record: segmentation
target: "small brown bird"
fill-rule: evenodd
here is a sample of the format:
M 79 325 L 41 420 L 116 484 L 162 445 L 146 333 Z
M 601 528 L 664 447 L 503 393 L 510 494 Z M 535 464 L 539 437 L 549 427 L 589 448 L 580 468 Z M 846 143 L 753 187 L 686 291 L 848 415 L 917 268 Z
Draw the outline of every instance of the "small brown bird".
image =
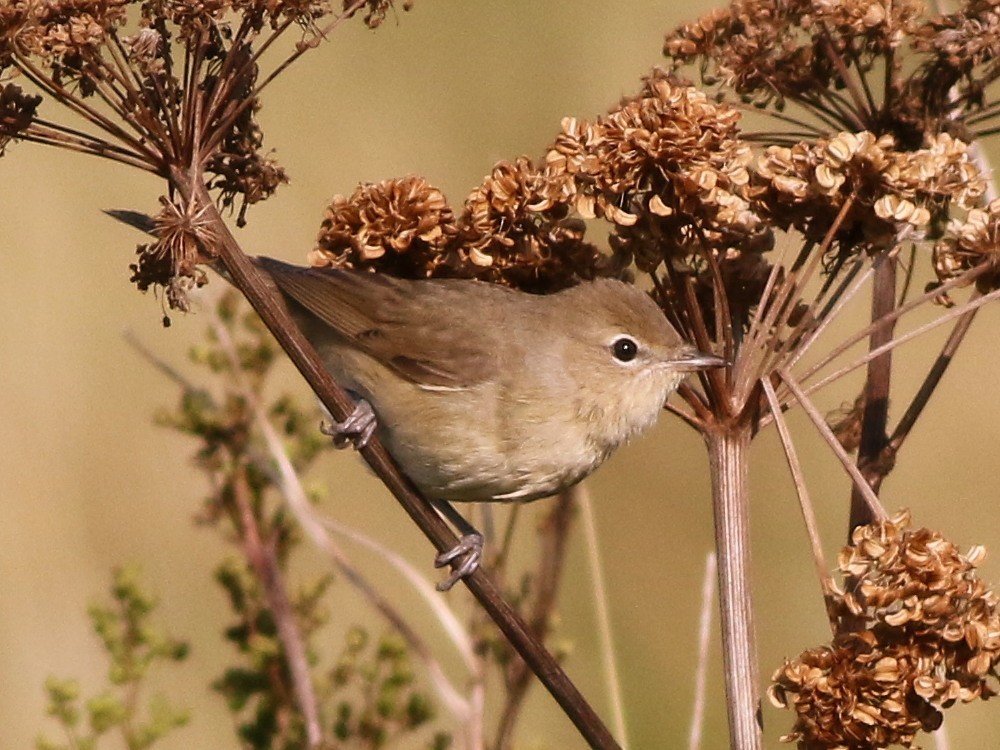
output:
M 528 501 L 556 493 L 588 476 L 618 447 L 654 423 L 668 398 L 688 372 L 725 365 L 721 358 L 698 351 L 679 336 L 650 297 L 631 285 L 609 279 L 587 282 L 551 295 L 533 295 L 473 280 L 404 280 L 365 272 L 299 267 L 261 256 L 255 262 L 289 304 L 289 309 L 337 382 L 359 401 L 355 412 L 332 430 L 363 445 L 374 432 L 403 470 L 427 497 L 440 501 Z M 475 568 L 474 540 L 466 539 L 465 546 L 440 557 L 439 565 L 470 554 L 448 585 Z

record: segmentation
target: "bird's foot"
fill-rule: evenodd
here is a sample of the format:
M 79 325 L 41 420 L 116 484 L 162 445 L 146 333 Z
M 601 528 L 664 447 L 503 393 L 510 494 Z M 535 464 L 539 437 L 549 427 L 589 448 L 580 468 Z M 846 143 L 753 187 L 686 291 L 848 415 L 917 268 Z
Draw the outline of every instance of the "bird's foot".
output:
M 359 399 L 350 415 L 341 422 L 334 421 L 328 425 L 323 422 L 320 426 L 320 431 L 324 434 L 332 437 L 334 446 L 340 450 L 352 445 L 357 450 L 364 448 L 368 443 L 378 424 L 376 416 L 369 402 L 363 399 Z
M 452 566 L 452 572 L 448 579 L 437 584 L 436 588 L 440 591 L 448 591 L 460 580 L 470 575 L 478 569 L 483 555 L 484 537 L 476 532 L 463 535 L 458 543 L 451 549 L 438 555 L 435 560 L 435 567 L 441 568 L 450 565 Z

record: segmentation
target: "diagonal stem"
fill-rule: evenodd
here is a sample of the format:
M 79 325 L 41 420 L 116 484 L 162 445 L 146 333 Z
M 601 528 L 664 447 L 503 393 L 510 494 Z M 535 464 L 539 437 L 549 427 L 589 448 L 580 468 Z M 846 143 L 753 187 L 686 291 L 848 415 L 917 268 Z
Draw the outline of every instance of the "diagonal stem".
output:
M 216 246 L 208 249 L 217 253 L 233 280 L 334 418 L 344 420 L 353 409 L 353 403 L 323 366 L 316 352 L 295 325 L 283 304 L 267 286 L 229 231 L 211 199 L 199 170 L 194 167 L 190 173 L 174 172 L 171 176 L 173 185 L 186 200 L 195 199 L 206 210 L 219 239 Z M 611 733 L 553 657 L 502 595 L 493 580 L 480 568 L 463 580 L 489 616 L 553 696 L 590 746 L 601 750 L 620 748 Z M 361 454 L 411 518 L 440 552 L 447 551 L 456 545 L 457 539 L 430 504 L 401 473 L 378 439 L 372 439 Z
M 888 516 L 874 492 L 849 455 L 838 440 L 826 422 L 823 416 L 809 398 L 795 379 L 787 370 L 781 369 L 777 373 L 785 385 L 791 392 L 834 453 L 862 495 L 873 518 L 880 521 L 886 520 Z
M 792 440 L 790 431 L 785 420 L 773 387 L 769 379 L 763 379 L 761 384 L 773 416 L 792 476 L 795 485 L 801 511 L 811 546 L 814 562 L 824 597 L 828 601 L 835 588 L 833 579 L 824 554 L 814 510 L 808 491 L 799 459 Z
M 945 373 L 978 312 L 978 308 L 973 308 L 960 317 L 917 393 L 890 437 L 885 449 L 896 454 L 909 434 Z

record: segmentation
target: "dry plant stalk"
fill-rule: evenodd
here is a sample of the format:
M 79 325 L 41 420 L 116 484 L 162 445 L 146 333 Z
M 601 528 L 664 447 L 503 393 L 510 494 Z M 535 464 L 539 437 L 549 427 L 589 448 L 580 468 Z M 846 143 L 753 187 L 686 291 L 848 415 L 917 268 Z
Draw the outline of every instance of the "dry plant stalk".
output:
M 668 68 L 651 71 L 637 92 L 591 122 L 567 117 L 541 160 L 501 161 L 456 211 L 436 188 L 415 176 L 364 185 L 330 203 L 311 262 L 419 277 L 473 277 L 543 293 L 601 275 L 646 277 L 669 320 L 701 349 L 724 354 L 731 366 L 702 374 L 668 407 L 705 437 L 711 463 L 731 746 L 760 748 L 758 671 L 750 590 L 748 447 L 760 429 L 777 422 L 816 548 L 806 488 L 783 412 L 801 405 L 850 477 L 852 550 L 870 550 L 872 577 L 907 589 L 908 577 L 879 568 L 896 562 L 872 551 L 872 539 L 885 537 L 904 547 L 919 538 L 921 563 L 937 571 L 955 561 L 930 609 L 974 596 L 975 617 L 953 621 L 922 618 L 921 659 L 953 661 L 948 644 L 963 643 L 977 652 L 965 660 L 970 676 L 938 681 L 901 663 L 900 649 L 874 659 L 879 620 L 850 591 L 841 598 L 820 555 L 816 559 L 832 618 L 835 644 L 779 671 L 775 700 L 795 704 L 799 720 L 789 738 L 804 747 L 876 747 L 913 741 L 916 728 L 932 729 L 940 708 L 992 692 L 984 682 L 997 668 L 996 598 L 966 573 L 980 555 L 963 558 L 931 532 L 904 532 L 904 519 L 889 519 L 878 499 L 882 483 L 980 307 L 1000 295 L 1000 201 L 986 202 L 987 184 L 971 143 L 994 134 L 1000 105 L 987 97 L 987 88 L 1000 73 L 1000 14 L 993 3 L 973 0 L 951 13 L 935 15 L 919 2 L 741 0 L 667 35 Z M 0 75 L 23 74 L 40 92 L 86 118 L 100 135 L 85 134 L 39 118 L 39 98 L 7 82 L 0 93 L 0 135 L 84 150 L 162 175 L 170 185 L 155 245 L 141 248 L 133 279 L 142 287 L 163 286 L 170 306 L 184 309 L 187 289 L 204 281 L 197 264 L 218 257 L 337 418 L 348 404 L 256 277 L 219 217 L 215 205 L 245 207 L 271 194 L 285 175 L 261 153 L 262 135 L 253 118 L 261 90 L 285 64 L 261 78 L 258 59 L 278 35 L 297 24 L 308 30 L 300 52 L 320 37 L 312 32 L 329 11 L 324 3 L 144 3 L 140 32 L 121 37 L 128 2 L 39 3 L 26 0 L 0 8 Z M 564 677 L 553 677 L 529 630 L 499 601 L 484 574 L 476 574 L 469 585 L 595 747 L 613 747 L 615 742 Z M 952 334 L 898 424 L 889 424 L 893 348 L 933 327 L 952 323 Z M 813 401 L 815 391 L 863 367 L 866 381 L 852 419 L 832 430 Z M 439 549 L 451 541 L 376 444 L 364 453 Z M 825 340 L 832 323 L 868 289 L 872 323 L 839 343 Z M 812 704 L 800 699 L 817 669 L 832 675 L 849 708 L 826 697 Z M 936 304 L 941 314 L 921 328 L 899 335 L 895 327 L 914 309 Z M 585 240 L 587 219 L 604 219 L 612 230 L 606 251 Z M 740 127 L 744 110 L 757 110 L 770 127 L 746 133 Z M 355 3 L 347 11 L 366 9 L 372 22 L 386 11 L 387 3 Z M 933 275 L 922 294 L 910 294 L 919 267 Z M 867 339 L 869 352 L 853 361 L 843 355 Z M 838 736 L 828 711 L 849 712 Z M 792 250 L 775 252 L 775 232 L 788 236 Z M 875 668 L 874 687 L 852 670 Z M 713 96 L 683 77 L 690 69 Z M 963 302 L 953 298 L 962 288 L 973 290 Z

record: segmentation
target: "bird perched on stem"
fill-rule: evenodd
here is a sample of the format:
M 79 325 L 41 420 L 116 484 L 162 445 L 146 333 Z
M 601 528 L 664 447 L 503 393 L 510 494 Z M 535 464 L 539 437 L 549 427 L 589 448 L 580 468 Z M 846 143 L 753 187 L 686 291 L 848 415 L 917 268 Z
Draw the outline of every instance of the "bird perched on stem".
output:
M 455 564 L 455 573 L 441 587 L 448 588 L 478 565 L 483 539 L 451 508 L 447 501 L 528 501 L 556 493 L 588 476 L 618 447 L 653 424 L 669 396 L 689 372 L 726 364 L 720 357 L 701 352 L 681 339 L 651 297 L 633 286 L 610 278 L 587 282 L 550 295 L 534 295 L 473 280 L 444 279 L 406 280 L 361 271 L 299 267 L 261 256 L 254 262 L 285 300 L 292 315 L 337 382 L 357 400 L 353 414 L 326 430 L 340 443 L 352 442 L 360 448 L 376 433 L 402 470 L 463 532 L 462 544 L 438 557 L 438 565 Z

